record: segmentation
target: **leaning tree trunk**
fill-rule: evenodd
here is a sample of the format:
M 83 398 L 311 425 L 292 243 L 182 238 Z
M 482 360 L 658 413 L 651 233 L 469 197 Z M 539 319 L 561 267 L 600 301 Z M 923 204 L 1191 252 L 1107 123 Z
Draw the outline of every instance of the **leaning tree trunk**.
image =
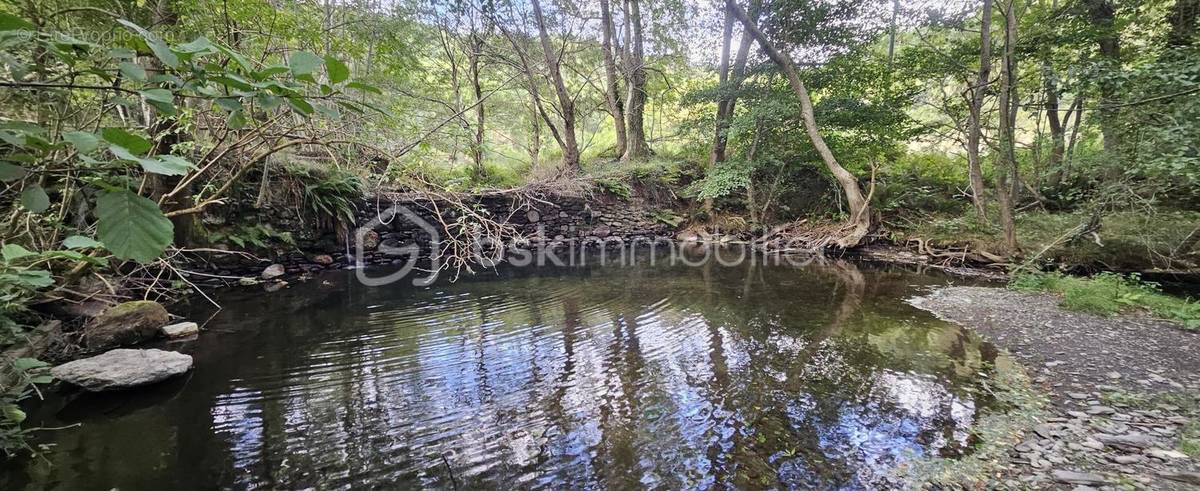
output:
M 1016 72 L 1015 47 L 1017 40 L 1015 8 L 1015 0 L 1009 0 L 1005 6 L 1005 30 L 1000 93 L 1000 150 L 1001 154 L 996 171 L 996 191 L 1000 212 L 1000 219 L 1003 230 L 1005 246 L 1009 255 L 1018 252 L 1014 212 L 1016 194 L 1014 190 L 1019 178 L 1015 153 L 1015 126 L 1018 104 Z
M 604 53 L 606 84 L 605 96 L 608 109 L 614 121 L 614 127 L 616 135 L 616 155 L 621 156 L 625 153 L 627 138 L 625 120 L 625 113 L 622 100 L 620 95 L 613 43 L 615 32 L 609 0 L 600 0 L 603 33 L 602 40 L 602 49 Z
M 649 156 L 650 150 L 646 138 L 644 127 L 644 112 L 647 99 L 646 88 L 646 73 L 644 64 L 643 31 L 639 0 L 624 0 L 628 36 L 630 40 L 627 47 L 629 51 L 627 71 L 628 99 L 626 106 L 627 130 L 627 142 L 625 152 L 622 157 L 622 161 L 628 161 L 644 159 Z
M 575 133 L 575 105 L 567 89 L 561 73 L 561 64 L 551 45 L 539 0 L 531 0 L 539 32 L 540 43 L 542 48 L 561 109 L 563 121 L 563 128 L 560 136 L 562 144 L 564 171 L 571 174 L 576 174 L 581 170 L 580 159 L 580 153 Z
M 986 205 L 984 200 L 985 186 L 983 179 L 980 151 L 980 146 L 982 134 L 981 125 L 983 101 L 990 78 L 991 58 L 991 41 L 990 36 L 992 13 L 992 0 L 984 0 L 982 15 L 980 40 L 981 44 L 980 59 L 980 64 L 969 109 L 970 115 L 967 146 L 969 179 L 972 195 L 972 200 L 979 223 L 987 223 Z
M 802 119 L 809 137 L 830 172 L 839 183 L 846 196 L 850 210 L 849 231 L 836 242 L 841 247 L 846 248 L 858 245 L 869 232 L 871 225 L 871 215 L 868 202 L 861 189 L 855 176 L 839 164 L 824 140 L 816 123 L 812 101 L 789 56 L 778 51 L 774 46 L 750 19 L 745 11 L 732 0 L 726 0 L 727 7 L 784 73 L 801 104 Z

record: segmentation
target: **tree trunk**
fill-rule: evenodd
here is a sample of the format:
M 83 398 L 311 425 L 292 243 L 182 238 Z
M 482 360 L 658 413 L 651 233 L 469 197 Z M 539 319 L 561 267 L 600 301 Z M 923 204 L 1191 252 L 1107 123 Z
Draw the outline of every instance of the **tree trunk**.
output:
M 1119 31 L 1115 25 L 1115 8 L 1110 0 L 1085 0 L 1085 5 L 1094 28 L 1100 29 L 1101 34 L 1098 39 L 1099 52 L 1109 71 L 1118 73 L 1121 69 Z M 1117 101 L 1117 86 L 1111 75 L 1102 75 L 1099 83 L 1100 89 L 1099 113 L 1104 151 L 1114 157 L 1121 145 L 1121 135 L 1119 127 L 1120 111 L 1115 105 Z
M 613 43 L 615 32 L 611 11 L 610 0 L 600 0 L 603 33 L 602 40 L 602 48 L 604 55 L 606 82 L 606 102 L 610 113 L 614 121 L 614 127 L 616 135 L 616 155 L 621 156 L 625 153 L 627 137 L 625 122 L 625 113 L 619 87 Z
M 707 173 L 711 174 L 716 168 L 718 164 L 725 161 L 725 155 L 729 114 L 727 112 L 727 108 L 729 97 L 721 95 L 718 101 L 717 112 L 715 120 L 714 141 L 707 169 Z M 719 68 L 719 93 L 723 94 L 730 89 L 728 86 L 733 24 L 735 20 L 732 13 L 726 7 L 722 36 L 722 43 L 721 58 Z M 704 200 L 703 209 L 707 212 L 711 212 L 713 208 L 713 201 L 711 197 Z
M 972 202 L 976 212 L 977 218 L 980 223 L 987 223 L 986 205 L 984 196 L 985 190 L 980 153 L 980 146 L 982 135 L 981 123 L 982 115 L 982 108 L 987 86 L 990 81 L 991 57 L 991 40 L 992 0 L 984 0 L 982 15 L 980 40 L 981 44 L 980 59 L 980 64 L 969 109 L 970 115 L 967 146 L 969 179 L 972 192 Z
M 639 0 L 624 0 L 627 29 L 629 55 L 627 60 L 628 94 L 626 107 L 627 129 L 627 140 L 625 152 L 622 156 L 622 162 L 645 159 L 650 152 L 646 139 L 644 127 L 644 112 L 647 99 L 646 88 L 646 74 L 644 65 L 643 32 Z
M 1015 254 L 1018 250 L 1015 226 L 1014 207 L 1015 196 L 1014 189 L 1018 179 L 1015 151 L 1015 124 L 1018 102 L 1016 73 L 1015 46 L 1017 41 L 1016 32 L 1015 0 L 1008 0 L 1004 7 L 1005 11 L 1005 30 L 1000 93 L 1000 156 L 996 172 L 996 194 L 1000 209 L 1000 220 L 1002 225 L 1006 250 L 1010 254 Z
M 1045 110 L 1052 143 L 1052 147 L 1048 161 L 1048 166 L 1050 171 L 1049 184 L 1055 188 L 1061 181 L 1062 171 L 1061 167 L 1065 153 L 1066 144 L 1065 139 L 1065 128 L 1068 122 L 1059 116 L 1060 103 L 1057 76 L 1048 59 L 1044 59 L 1042 65 L 1042 74 L 1045 97 Z M 1069 120 L 1071 114 L 1069 109 L 1065 117 Z
M 1167 39 L 1167 46 L 1172 47 L 1181 47 L 1190 46 L 1195 43 L 1197 31 L 1197 18 L 1200 14 L 1200 0 L 1177 0 L 1167 19 L 1171 27 Z
M 486 170 L 484 166 L 485 109 L 481 84 L 481 62 L 483 42 L 479 35 L 472 32 L 470 42 L 469 67 L 474 98 L 476 102 L 475 111 L 476 116 L 474 137 L 470 150 L 477 177 L 486 177 Z
M 563 120 L 563 125 L 560 137 L 563 155 L 564 173 L 576 174 L 581 170 L 580 161 L 580 153 L 575 134 L 575 105 L 567 89 L 561 73 L 561 63 L 555 54 L 551 44 L 539 0 L 531 0 L 539 32 L 540 43 L 542 48 L 560 106 Z
M 726 0 L 727 7 L 785 74 L 793 90 L 800 101 L 803 122 L 809 137 L 830 172 L 839 183 L 846 196 L 850 210 L 850 224 L 853 228 L 836 242 L 839 246 L 845 248 L 852 247 L 860 243 L 870 230 L 871 220 L 869 204 L 864 196 L 855 176 L 839 164 L 824 140 L 816 123 L 812 102 L 805 86 L 801 81 L 790 57 L 778 51 L 743 10 L 734 0 Z

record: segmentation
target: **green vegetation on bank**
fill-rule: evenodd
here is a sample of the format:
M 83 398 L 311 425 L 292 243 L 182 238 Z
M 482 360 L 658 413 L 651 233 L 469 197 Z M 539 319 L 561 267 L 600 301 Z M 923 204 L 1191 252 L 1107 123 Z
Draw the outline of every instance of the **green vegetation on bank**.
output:
M 1036 292 L 1047 292 L 1062 296 L 1061 306 L 1069 310 L 1102 315 L 1110 315 L 1137 310 L 1143 310 L 1161 318 L 1175 321 L 1190 329 L 1200 330 L 1200 303 L 1190 299 L 1186 299 L 1162 293 L 1156 284 L 1143 281 L 1136 274 L 1124 275 L 1108 272 L 1098 274 L 1091 277 L 1079 277 L 1064 275 L 1060 273 L 1020 272 L 1012 276 L 1009 287 L 1019 291 Z

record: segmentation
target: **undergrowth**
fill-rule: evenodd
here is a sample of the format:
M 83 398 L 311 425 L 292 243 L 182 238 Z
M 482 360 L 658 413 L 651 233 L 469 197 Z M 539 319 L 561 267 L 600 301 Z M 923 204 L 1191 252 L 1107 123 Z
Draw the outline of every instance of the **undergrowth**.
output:
M 1124 275 L 1108 272 L 1098 274 L 1091 277 L 1077 277 L 1056 273 L 1022 272 L 1013 275 L 1008 286 L 1014 290 L 1032 292 L 1047 292 L 1062 296 L 1061 306 L 1069 310 L 1109 316 L 1128 311 L 1145 310 L 1158 317 L 1179 322 L 1189 329 L 1200 330 L 1200 303 L 1162 293 L 1156 283 L 1142 281 L 1137 274 Z

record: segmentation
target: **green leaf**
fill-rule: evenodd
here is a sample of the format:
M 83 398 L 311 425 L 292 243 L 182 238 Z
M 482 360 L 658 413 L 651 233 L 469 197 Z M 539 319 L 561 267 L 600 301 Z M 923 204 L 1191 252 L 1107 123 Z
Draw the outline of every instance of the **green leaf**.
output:
M 163 40 L 153 33 L 134 23 L 124 19 L 118 19 L 119 23 L 136 32 L 144 39 L 147 45 L 156 57 L 167 66 L 176 69 L 179 65 L 178 57 L 174 54 Z
M 305 115 L 310 115 L 315 111 L 312 105 L 302 98 L 296 97 L 290 97 L 286 99 L 290 106 L 297 111 Z
M 8 182 L 20 179 L 27 175 L 27 171 L 22 167 L 6 162 L 0 162 L 0 181 Z
M 22 285 L 33 289 L 44 288 L 53 285 L 54 281 L 49 271 L 41 270 L 21 270 L 16 272 L 16 276 L 15 280 Z
M 149 139 L 130 133 L 122 128 L 105 128 L 101 133 L 102 138 L 110 143 L 120 146 L 134 154 L 144 154 L 152 148 L 152 143 Z
M 0 249 L 0 253 L 7 264 L 15 260 L 31 256 L 38 255 L 18 244 L 13 244 L 6 244 Z
M 73 145 L 81 153 L 89 153 L 95 150 L 99 147 L 99 139 L 92 133 L 77 131 L 63 133 L 63 139 Z
M 72 235 L 63 240 L 63 247 L 70 249 L 93 248 L 102 248 L 104 244 L 89 237 L 79 235 Z
M 229 57 L 237 63 L 245 72 L 249 72 L 253 71 L 253 66 L 249 60 L 239 53 L 229 48 L 219 44 L 214 47 L 219 51 Z
M 216 51 L 214 44 L 210 40 L 203 36 L 201 36 L 192 41 L 191 42 L 176 46 L 177 50 L 183 53 L 195 54 L 196 53 L 211 53 Z
M 288 65 L 294 76 L 299 77 L 305 75 L 311 75 L 324 61 L 316 55 L 305 51 L 299 51 L 291 55 L 288 60 Z
M 138 163 L 146 172 L 163 175 L 179 176 L 186 175 L 189 170 L 195 167 L 193 164 L 180 157 L 172 155 L 160 155 L 152 157 L 141 157 L 134 155 L 126 149 L 118 145 L 110 145 L 109 148 L 113 155 L 119 159 Z
M 346 85 L 347 88 L 351 88 L 361 90 L 365 92 L 370 92 L 378 95 L 382 95 L 382 91 L 378 88 L 374 86 L 359 82 L 351 82 Z
M 126 190 L 104 193 L 97 200 L 96 214 L 98 219 L 98 237 L 113 254 L 120 259 L 147 262 L 154 260 L 172 243 L 174 230 L 172 222 L 163 214 L 156 203 Z
M 135 63 L 129 62 L 121 62 L 118 67 L 121 74 L 130 79 L 135 81 L 144 83 L 147 79 L 147 73 L 143 67 Z
M 28 211 L 39 214 L 47 210 L 51 204 L 48 195 L 42 187 L 37 185 L 25 187 L 21 194 L 21 203 Z
M 226 123 L 229 128 L 235 130 L 244 128 L 246 126 L 247 122 L 243 112 L 240 108 L 229 113 Z
M 15 424 L 20 424 L 26 419 L 27 415 L 15 404 L 8 404 L 3 407 L 3 416 L 8 421 Z
M 38 368 L 44 368 L 50 366 L 49 363 L 33 358 L 24 357 L 15 359 L 12 363 L 12 368 L 22 372 Z
M 26 30 L 30 31 L 35 30 L 35 26 L 31 23 L 22 18 L 6 13 L 0 13 L 0 31 Z
M 325 64 L 330 83 L 336 84 L 340 83 L 348 79 L 350 74 L 349 68 L 339 60 L 331 56 L 325 56 Z
M 160 88 L 143 90 L 139 93 L 147 100 L 145 101 L 164 113 L 171 115 L 176 113 L 173 94 L 168 90 Z
M 151 170 L 144 161 L 142 167 L 149 172 L 166 175 L 186 175 L 189 170 L 195 169 L 195 165 L 180 156 L 172 155 L 159 155 L 148 160 L 152 160 L 157 163 L 152 166 L 156 170 Z

